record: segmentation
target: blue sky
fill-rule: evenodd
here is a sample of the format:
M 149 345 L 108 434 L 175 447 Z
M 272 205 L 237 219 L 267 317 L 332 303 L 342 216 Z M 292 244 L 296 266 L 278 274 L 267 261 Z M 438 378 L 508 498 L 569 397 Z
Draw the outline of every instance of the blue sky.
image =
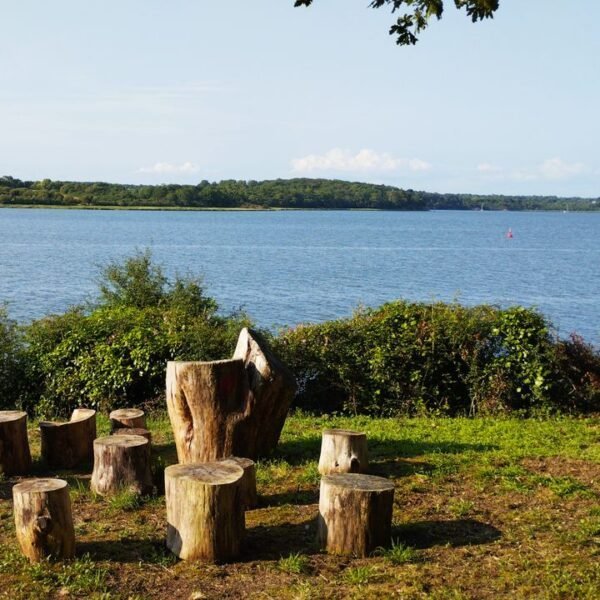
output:
M 450 3 L 442 20 L 431 25 L 415 48 L 398 48 L 387 31 L 394 18 L 386 9 L 368 9 L 368 0 L 316 0 L 312 8 L 293 8 L 293 0 L 93 0 L 21 0 L 3 4 L 0 43 L 0 173 L 26 179 L 96 180 L 137 183 L 194 183 L 201 180 L 286 178 L 296 176 L 345 178 L 433 191 L 600 196 L 600 2 L 596 0 L 503 0 L 495 19 L 474 25 Z

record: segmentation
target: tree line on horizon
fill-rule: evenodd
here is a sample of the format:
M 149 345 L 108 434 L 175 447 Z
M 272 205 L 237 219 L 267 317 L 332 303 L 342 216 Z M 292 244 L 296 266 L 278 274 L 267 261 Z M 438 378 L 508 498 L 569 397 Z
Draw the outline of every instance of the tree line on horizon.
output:
M 0 177 L 0 205 L 9 206 L 129 207 L 178 208 L 360 209 L 406 210 L 416 211 L 433 210 L 547 210 L 562 210 L 585 211 L 600 210 L 600 199 L 547 196 L 515 196 L 425 192 L 385 185 L 329 179 L 298 178 L 259 181 L 225 180 L 218 182 L 202 181 L 196 185 L 165 184 L 157 185 L 139 185 L 96 182 L 77 182 L 44 180 L 36 181 L 24 181 L 8 176 Z

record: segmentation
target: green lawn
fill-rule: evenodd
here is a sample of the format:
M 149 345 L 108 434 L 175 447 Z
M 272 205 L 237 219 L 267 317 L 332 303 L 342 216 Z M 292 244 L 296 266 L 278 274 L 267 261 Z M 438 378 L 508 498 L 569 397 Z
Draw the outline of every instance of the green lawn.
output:
M 276 455 L 258 465 L 259 508 L 246 513 L 247 534 L 243 556 L 234 564 L 212 565 L 177 561 L 164 547 L 165 511 L 163 495 L 138 501 L 125 493 L 110 500 L 94 497 L 89 490 L 89 473 L 61 473 L 70 481 L 79 558 L 64 563 L 31 565 L 21 557 L 16 544 L 10 499 L 13 480 L 0 480 L 0 596 L 10 598 L 78 597 L 93 598 L 454 598 L 600 598 L 600 419 L 521 420 L 504 418 L 468 419 L 415 418 L 411 419 L 325 418 L 297 415 L 289 417 Z M 318 460 L 321 430 L 333 426 L 367 431 L 372 473 L 395 479 L 393 545 L 366 559 L 328 556 L 315 547 L 315 519 L 318 509 Z M 162 479 L 162 469 L 176 460 L 168 419 L 157 414 L 147 423 L 153 434 L 157 483 Z M 29 435 L 35 457 L 39 452 L 39 437 L 34 427 Z M 99 418 L 99 433 L 108 431 L 108 420 Z

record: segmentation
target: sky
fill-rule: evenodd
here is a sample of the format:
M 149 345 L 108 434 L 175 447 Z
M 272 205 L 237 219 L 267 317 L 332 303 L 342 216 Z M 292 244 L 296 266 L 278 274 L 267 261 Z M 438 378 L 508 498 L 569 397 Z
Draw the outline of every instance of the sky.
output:
M 136 183 L 196 183 L 202 180 L 322 177 L 372 182 L 428 191 L 600 197 L 600 2 L 596 0 L 502 0 L 495 18 L 475 25 L 449 1 L 443 20 L 431 24 L 415 47 L 398 47 L 387 31 L 395 19 L 387 8 L 370 9 L 367 0 L 315 0 L 311 8 L 293 8 L 294 0 L 51 0 L 2 1 L 2 34 L 0 38 L 0 174 L 19 178 Z

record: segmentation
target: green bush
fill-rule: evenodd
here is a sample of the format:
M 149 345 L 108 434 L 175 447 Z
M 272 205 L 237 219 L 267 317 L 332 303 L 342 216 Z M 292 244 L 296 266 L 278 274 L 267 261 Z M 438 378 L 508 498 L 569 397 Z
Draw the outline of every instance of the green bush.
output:
M 503 310 L 488 306 L 465 307 L 457 304 L 427 304 L 398 301 L 370 310 L 362 310 L 350 318 L 315 325 L 301 326 L 283 331 L 276 341 L 276 349 L 296 373 L 300 389 L 295 404 L 308 410 L 337 411 L 382 415 L 433 412 L 448 415 L 561 409 L 598 410 L 598 379 L 588 374 L 585 385 L 571 385 L 568 402 L 565 395 L 568 385 L 566 373 L 572 362 L 561 344 L 552 341 L 546 320 L 536 311 L 518 307 Z M 589 347 L 585 372 L 600 374 L 600 356 Z
M 224 358 L 232 354 L 240 328 L 249 324 L 243 315 L 223 317 L 216 314 L 217 304 L 205 296 L 199 279 L 178 276 L 170 283 L 160 268 L 152 264 L 148 253 L 142 253 L 126 260 L 122 265 L 113 263 L 104 270 L 100 288 L 100 299 L 92 310 L 77 308 L 60 315 L 54 315 L 32 322 L 24 331 L 30 386 L 25 405 L 43 415 L 67 414 L 77 406 L 97 407 L 106 410 L 155 402 L 163 397 L 166 360 L 211 360 Z
M 26 380 L 24 371 L 25 363 L 23 352 L 23 346 L 16 323 L 9 319 L 6 307 L 0 305 L 0 410 L 7 409 L 13 409 L 19 406 L 19 402 Z

